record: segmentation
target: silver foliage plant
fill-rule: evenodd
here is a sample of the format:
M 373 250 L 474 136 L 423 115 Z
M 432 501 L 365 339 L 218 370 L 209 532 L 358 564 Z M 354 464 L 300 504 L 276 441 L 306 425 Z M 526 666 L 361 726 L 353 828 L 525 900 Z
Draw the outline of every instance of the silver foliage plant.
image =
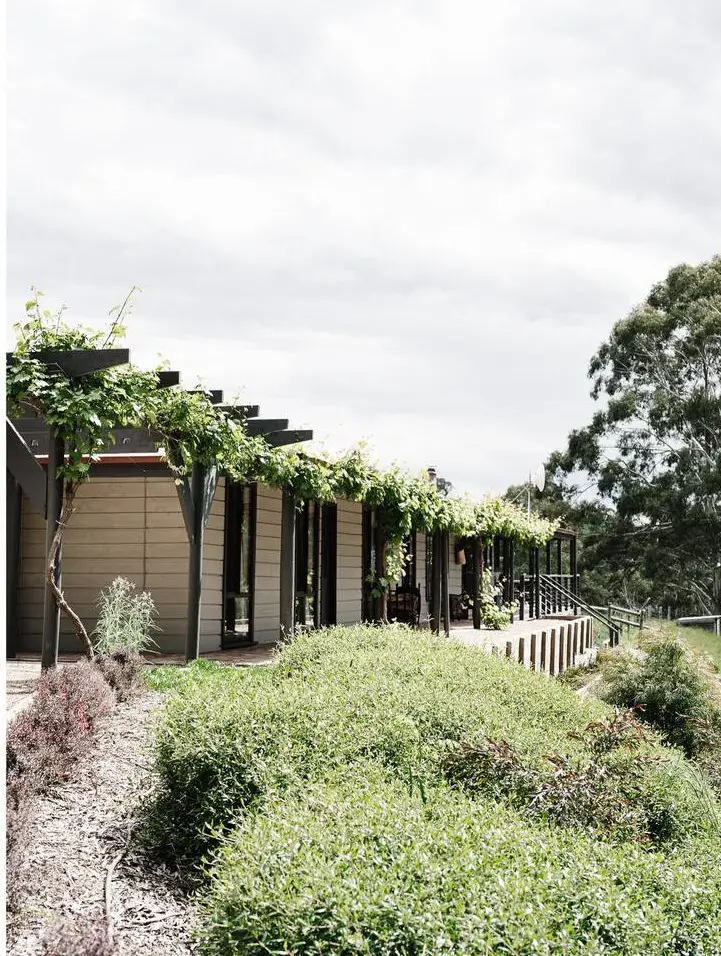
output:
M 155 621 L 157 611 L 150 593 L 146 591 L 137 591 L 136 585 L 120 575 L 108 587 L 101 590 L 98 606 L 100 611 L 97 624 L 93 634 L 96 651 L 100 654 L 110 654 L 121 648 L 126 648 L 141 654 L 151 652 L 157 645 L 152 636 L 153 632 L 162 630 Z

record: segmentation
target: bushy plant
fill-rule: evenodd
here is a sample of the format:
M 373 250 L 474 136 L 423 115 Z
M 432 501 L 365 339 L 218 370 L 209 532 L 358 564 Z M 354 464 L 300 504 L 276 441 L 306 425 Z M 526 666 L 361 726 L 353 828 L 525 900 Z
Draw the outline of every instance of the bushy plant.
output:
M 202 665 L 172 669 L 178 692 L 171 694 L 158 729 L 156 748 L 157 791 L 147 806 L 146 839 L 207 883 L 203 951 L 210 956 L 246 953 L 594 953 L 717 953 L 715 917 L 721 902 L 717 805 L 701 775 L 690 775 L 685 757 L 660 745 L 658 735 L 597 701 L 584 699 L 549 678 L 461 644 L 398 626 L 332 629 L 304 634 L 283 648 L 273 667 L 240 671 Z M 459 762 L 466 774 L 449 774 L 448 756 L 486 741 L 480 760 Z
M 665 734 L 670 743 L 683 749 L 689 757 L 719 745 L 721 738 L 721 709 L 715 699 L 715 691 L 709 679 L 681 642 L 664 638 L 647 643 L 644 656 L 626 653 L 606 662 L 603 669 L 605 684 L 601 694 L 604 700 L 618 707 L 635 708 L 641 719 L 653 725 Z
M 151 595 L 148 591 L 138 592 L 135 584 L 120 575 L 106 588 L 101 591 L 98 603 L 99 611 L 98 621 L 93 636 L 96 651 L 102 655 L 108 655 L 122 649 L 140 654 L 150 652 L 156 645 L 152 633 L 161 630 L 156 622 L 157 611 Z
M 505 800 L 521 811 L 540 816 L 554 825 L 585 830 L 605 839 L 658 845 L 682 840 L 694 833 L 721 831 L 712 795 L 702 783 L 692 782 L 674 766 L 670 772 L 666 764 L 672 759 L 649 747 L 649 739 L 631 713 L 616 713 L 612 719 L 591 722 L 582 734 L 571 731 L 570 735 L 584 745 L 580 755 L 550 754 L 545 756 L 546 766 L 533 766 L 504 741 L 499 742 L 490 738 L 474 743 L 465 742 L 449 749 L 443 761 L 445 773 L 450 782 L 469 792 Z
M 9 724 L 7 732 L 6 765 L 6 851 L 9 905 L 14 905 L 22 851 L 34 797 L 63 779 L 76 759 L 83 753 L 99 720 L 112 711 L 115 702 L 113 692 L 97 669 L 82 659 L 77 664 L 45 671 L 41 676 L 32 704 Z
M 459 954 L 464 953 L 600 954 L 664 956 L 669 953 L 719 954 L 718 914 L 721 903 L 721 852 L 715 842 L 697 843 L 672 858 L 644 851 L 633 844 L 615 847 L 570 830 L 554 829 L 526 819 L 510 808 L 437 789 L 424 801 L 374 766 L 360 766 L 291 792 L 271 796 L 261 812 L 249 815 L 224 845 L 205 901 L 202 952 L 208 956 L 249 956 L 273 953 Z
M 130 648 L 120 648 L 96 657 L 93 662 L 94 665 L 114 692 L 117 700 L 121 702 L 126 700 L 134 694 L 139 688 L 139 676 L 144 666 L 144 661 L 140 654 Z
M 487 628 L 497 630 L 503 630 L 510 624 L 513 616 L 516 612 L 517 608 L 516 604 L 506 605 L 499 604 L 499 599 L 502 593 L 502 588 L 498 585 L 493 583 L 493 577 L 490 569 L 483 569 L 481 576 L 479 599 L 479 608 L 482 625 Z M 473 606 L 473 600 L 469 599 L 468 603 Z
M 66 769 L 85 747 L 100 718 L 110 713 L 114 706 L 114 695 L 100 673 L 88 661 L 80 660 L 76 664 L 47 670 L 41 675 L 32 704 L 9 725 L 7 733 L 7 774 L 32 775 L 37 790 L 62 778 Z

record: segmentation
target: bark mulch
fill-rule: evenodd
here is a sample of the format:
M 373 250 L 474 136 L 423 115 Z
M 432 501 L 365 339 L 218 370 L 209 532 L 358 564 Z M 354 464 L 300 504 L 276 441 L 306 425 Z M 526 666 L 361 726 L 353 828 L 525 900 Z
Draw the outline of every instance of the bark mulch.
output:
M 70 779 L 34 804 L 20 867 L 15 911 L 7 916 L 7 952 L 12 956 L 40 956 L 44 951 L 43 941 L 49 929 L 61 919 L 93 919 L 104 916 L 108 886 L 113 930 L 120 956 L 183 956 L 196 951 L 191 938 L 193 908 L 173 872 L 161 866 L 150 869 L 138 849 L 131 844 L 138 803 L 148 790 L 151 760 L 149 750 L 153 719 L 162 699 L 160 694 L 147 692 L 121 705 L 104 721 L 89 750 L 77 763 Z

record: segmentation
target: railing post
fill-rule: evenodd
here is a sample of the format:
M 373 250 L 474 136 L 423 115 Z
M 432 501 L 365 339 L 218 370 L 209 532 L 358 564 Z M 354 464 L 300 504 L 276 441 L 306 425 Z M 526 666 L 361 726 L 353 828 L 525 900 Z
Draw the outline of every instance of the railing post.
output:
M 520 577 L 519 596 L 519 619 L 523 622 L 525 619 L 525 606 L 526 596 L 525 592 L 526 586 L 525 573 L 522 573 Z

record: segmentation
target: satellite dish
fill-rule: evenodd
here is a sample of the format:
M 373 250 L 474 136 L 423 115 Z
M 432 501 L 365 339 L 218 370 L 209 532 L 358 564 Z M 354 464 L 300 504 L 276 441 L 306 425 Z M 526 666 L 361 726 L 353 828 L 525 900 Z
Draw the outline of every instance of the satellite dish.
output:
M 545 468 L 541 464 L 531 477 L 531 483 L 535 485 L 539 492 L 543 491 L 545 484 Z

